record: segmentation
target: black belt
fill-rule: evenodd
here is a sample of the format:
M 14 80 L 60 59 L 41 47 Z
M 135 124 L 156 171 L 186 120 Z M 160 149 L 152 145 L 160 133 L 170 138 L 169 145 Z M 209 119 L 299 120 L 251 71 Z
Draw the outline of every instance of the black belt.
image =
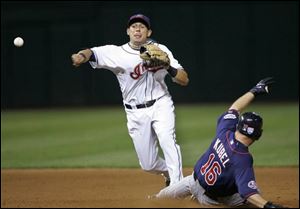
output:
M 218 201 L 218 197 L 213 194 L 206 191 L 203 193 L 208 197 L 213 200 Z M 198 179 L 195 172 L 194 172 L 193 176 L 195 181 L 198 181 L 198 182 L 203 189 L 205 188 L 200 184 L 200 183 Z
M 137 109 L 143 108 L 150 107 L 156 102 L 156 98 L 155 100 L 148 101 L 142 104 L 139 104 L 135 106 Z M 126 108 L 130 109 L 134 109 L 134 106 L 132 106 L 128 104 L 124 104 Z

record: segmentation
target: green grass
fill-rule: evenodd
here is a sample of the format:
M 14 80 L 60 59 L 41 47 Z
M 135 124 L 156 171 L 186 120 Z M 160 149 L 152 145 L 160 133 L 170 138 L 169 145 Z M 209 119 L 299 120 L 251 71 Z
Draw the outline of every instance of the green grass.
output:
M 16 111 L 2 111 L 1 116 L 1 168 L 40 168 L 103 167 L 139 167 L 137 157 L 132 143 L 127 131 L 125 112 L 122 107 L 105 108 L 48 110 Z M 251 146 L 250 150 L 253 154 L 255 166 L 299 166 L 299 108 L 298 103 L 284 104 L 272 104 L 252 104 L 244 111 L 255 111 L 261 114 L 264 119 L 264 133 L 262 138 Z M 184 167 L 191 167 L 208 146 L 214 135 L 217 117 L 231 104 L 202 104 L 198 105 L 176 105 L 176 129 L 177 141 L 181 146 Z

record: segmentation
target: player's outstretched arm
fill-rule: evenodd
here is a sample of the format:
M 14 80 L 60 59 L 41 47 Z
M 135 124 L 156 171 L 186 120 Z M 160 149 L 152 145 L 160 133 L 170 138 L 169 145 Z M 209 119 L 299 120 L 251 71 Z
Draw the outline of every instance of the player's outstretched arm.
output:
M 233 103 L 229 109 L 233 109 L 239 111 L 237 112 L 242 112 L 244 108 L 246 108 L 252 101 L 255 97 L 251 92 L 248 92 L 246 93 L 240 97 Z
M 249 105 L 256 96 L 265 94 L 269 94 L 270 86 L 270 85 L 274 83 L 274 81 L 272 77 L 268 77 L 268 78 L 263 79 L 258 83 L 251 89 L 246 93 L 240 97 L 233 103 L 229 109 L 234 109 L 240 112 Z
M 90 58 L 92 55 L 93 54 L 91 50 L 89 49 L 85 49 L 83 50 L 82 50 L 75 54 L 72 54 L 71 58 L 72 60 L 73 65 L 76 67 L 80 66 L 81 64 L 85 63 L 90 60 Z

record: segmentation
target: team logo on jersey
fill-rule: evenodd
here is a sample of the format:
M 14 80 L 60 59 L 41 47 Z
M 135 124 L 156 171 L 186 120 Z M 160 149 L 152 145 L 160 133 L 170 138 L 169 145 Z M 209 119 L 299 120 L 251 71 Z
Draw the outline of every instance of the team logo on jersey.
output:
M 226 114 L 224 117 L 224 119 L 236 119 L 236 115 L 232 114 Z
M 135 67 L 133 72 L 130 73 L 131 78 L 135 79 L 135 80 L 139 78 L 146 70 L 146 69 L 143 65 L 143 63 L 138 64 L 136 67 Z
M 252 189 L 257 189 L 257 186 L 255 181 L 253 180 L 252 180 L 248 182 L 248 187 Z

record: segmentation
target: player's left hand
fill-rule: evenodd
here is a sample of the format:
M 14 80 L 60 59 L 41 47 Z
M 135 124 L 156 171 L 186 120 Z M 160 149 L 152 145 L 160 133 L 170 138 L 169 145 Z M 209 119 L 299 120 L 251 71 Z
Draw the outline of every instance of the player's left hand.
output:
M 147 70 L 154 71 L 156 71 L 163 68 L 168 69 L 170 65 L 170 60 L 167 53 L 163 51 L 157 46 L 153 44 L 149 44 L 141 47 L 140 52 L 140 57 L 143 61 L 143 64 Z
M 272 203 L 273 202 L 268 201 L 264 206 L 264 208 L 287 208 L 289 207 L 285 207 L 281 205 Z
M 268 94 L 270 89 L 269 90 L 270 85 L 274 83 L 275 82 L 273 78 L 272 77 L 268 77 L 264 79 L 263 79 L 253 87 L 250 91 L 251 92 L 256 96 L 262 94 Z

